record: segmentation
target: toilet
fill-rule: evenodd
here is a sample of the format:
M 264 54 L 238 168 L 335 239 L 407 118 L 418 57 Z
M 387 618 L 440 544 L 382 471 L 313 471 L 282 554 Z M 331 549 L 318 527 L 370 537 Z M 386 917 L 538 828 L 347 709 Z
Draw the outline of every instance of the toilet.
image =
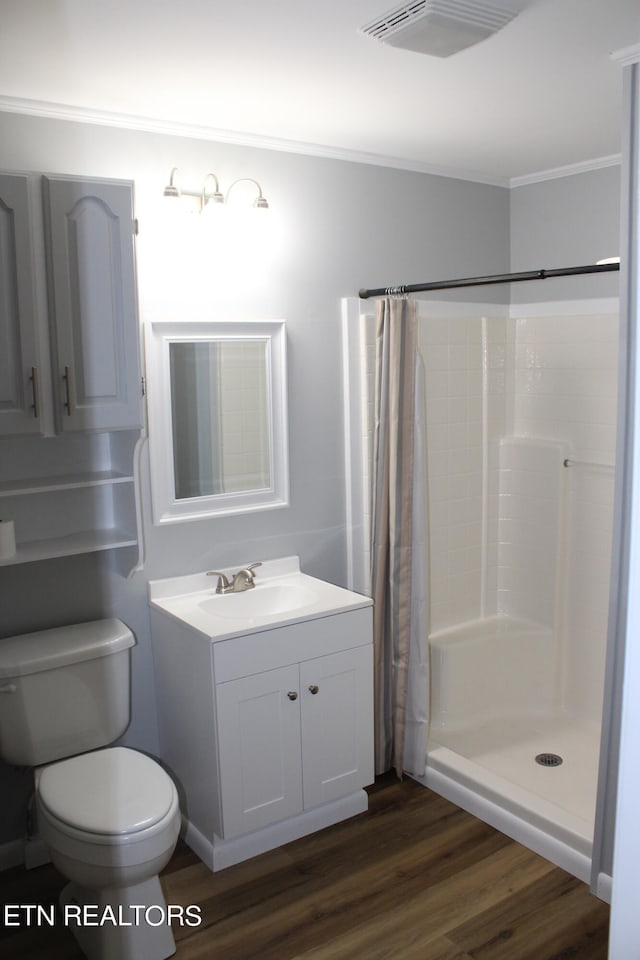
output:
M 161 766 L 149 757 L 127 747 L 109 746 L 123 734 L 130 721 L 130 658 L 135 639 L 127 626 L 115 618 L 51 629 L 0 640 L 0 756 L 6 763 L 34 767 L 38 829 L 49 850 L 51 860 L 68 882 L 60 901 L 63 922 L 70 927 L 88 960 L 163 960 L 175 953 L 175 944 L 158 875 L 171 858 L 182 823 L 175 784 Z

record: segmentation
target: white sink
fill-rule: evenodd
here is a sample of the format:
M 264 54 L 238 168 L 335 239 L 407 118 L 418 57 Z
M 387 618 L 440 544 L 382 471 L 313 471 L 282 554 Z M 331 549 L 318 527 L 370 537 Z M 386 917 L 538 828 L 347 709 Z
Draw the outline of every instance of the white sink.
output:
M 181 622 L 216 641 L 275 627 L 279 625 L 322 617 L 371 605 L 371 599 L 322 580 L 304 574 L 300 571 L 298 556 L 262 562 L 255 576 L 255 587 L 238 593 L 216 594 L 215 579 L 203 573 L 149 582 L 150 603 Z M 244 565 L 239 564 L 234 567 L 221 569 L 231 580 L 234 573 Z
M 291 577 L 260 583 L 256 582 L 256 586 L 238 593 L 217 594 L 200 602 L 200 609 L 217 617 L 236 619 L 261 617 L 265 616 L 282 615 L 314 605 L 318 599 L 318 593 L 307 585 L 294 582 Z

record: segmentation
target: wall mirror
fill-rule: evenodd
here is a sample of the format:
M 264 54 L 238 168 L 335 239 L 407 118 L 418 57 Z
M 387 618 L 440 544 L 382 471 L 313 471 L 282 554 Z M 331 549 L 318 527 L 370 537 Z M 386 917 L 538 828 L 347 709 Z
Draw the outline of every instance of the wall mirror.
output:
M 289 502 L 286 385 L 286 344 L 285 321 L 245 322 L 153 322 L 147 329 L 149 435 L 153 513 L 154 523 L 177 522 L 205 517 L 286 506 Z

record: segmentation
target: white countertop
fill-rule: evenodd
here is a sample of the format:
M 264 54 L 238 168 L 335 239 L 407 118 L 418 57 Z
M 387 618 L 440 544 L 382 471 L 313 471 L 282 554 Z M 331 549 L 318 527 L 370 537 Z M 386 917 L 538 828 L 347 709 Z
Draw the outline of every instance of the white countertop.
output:
M 151 605 L 215 641 L 252 633 L 371 606 L 373 602 L 370 598 L 300 572 L 299 558 L 294 556 L 265 561 L 254 571 L 255 587 L 237 594 L 216 595 L 217 577 L 207 576 L 207 572 L 149 582 L 149 599 Z M 277 612 L 262 612 L 262 602 L 276 597 L 279 608 Z M 243 568 L 243 564 L 220 570 L 231 579 L 236 570 Z M 287 609 L 286 600 L 289 593 L 292 599 L 291 609 Z

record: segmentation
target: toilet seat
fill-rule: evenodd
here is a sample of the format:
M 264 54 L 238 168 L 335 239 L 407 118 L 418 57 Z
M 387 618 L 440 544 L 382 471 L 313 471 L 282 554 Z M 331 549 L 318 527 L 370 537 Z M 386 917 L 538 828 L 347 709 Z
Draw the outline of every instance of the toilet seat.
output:
M 156 762 L 128 748 L 111 748 L 61 761 L 36 770 L 36 803 L 39 829 L 55 863 L 65 876 L 73 877 L 85 887 L 107 887 L 128 885 L 148 876 L 150 867 L 156 873 L 165 866 L 179 834 L 181 819 L 177 791 L 172 780 Z M 142 798 L 147 801 L 156 786 L 159 792 L 148 810 L 142 810 Z M 70 810 L 78 814 L 79 823 L 92 827 L 103 826 L 102 833 L 73 823 Z M 101 791 L 106 791 L 98 801 L 98 812 L 88 809 Z M 70 768 L 74 776 L 70 779 L 66 776 Z M 110 880 L 104 880 L 106 870 Z M 80 869 L 82 880 L 76 875 Z M 107 832 L 116 828 L 118 832 Z
M 178 803 L 177 792 L 172 780 L 157 763 L 139 752 L 123 747 L 114 747 L 77 756 L 51 764 L 38 771 L 37 791 L 40 805 L 61 831 L 76 839 L 85 838 L 94 843 L 115 843 L 136 840 L 136 834 L 149 838 L 166 827 L 167 821 L 174 817 Z

